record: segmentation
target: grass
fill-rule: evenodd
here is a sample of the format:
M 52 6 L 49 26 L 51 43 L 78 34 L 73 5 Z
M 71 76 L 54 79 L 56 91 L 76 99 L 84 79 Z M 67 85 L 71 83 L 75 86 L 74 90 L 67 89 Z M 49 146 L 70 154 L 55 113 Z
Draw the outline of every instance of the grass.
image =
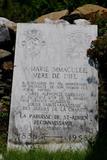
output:
M 97 137 L 96 142 L 93 144 L 90 143 L 88 149 L 84 151 L 78 151 L 80 150 L 75 151 L 69 150 L 65 151 L 61 151 L 59 150 L 55 152 L 50 152 L 46 150 L 38 149 L 34 149 L 27 151 L 29 152 L 24 152 L 16 150 L 12 150 L 8 152 L 6 150 L 6 134 L 2 134 L 4 135 L 0 136 L 0 152 L 3 156 L 4 159 L 2 160 L 107 160 L 107 134 L 102 135 Z
M 84 151 L 63 151 L 51 152 L 44 150 L 36 149 L 38 150 L 31 150 L 27 152 L 15 151 L 11 151 L 7 152 L 3 155 L 4 159 L 5 160 L 85 160 L 86 152 Z
M 34 149 L 30 150 L 27 152 L 16 150 L 12 150 L 7 152 L 6 147 L 6 134 L 2 134 L 1 136 L 0 134 L 0 154 L 4 155 L 3 156 L 3 160 L 85 160 L 86 154 L 87 154 L 86 151 L 70 151 L 72 150 L 63 151 L 59 150 L 55 152 L 50 152 L 46 150 L 40 149 Z

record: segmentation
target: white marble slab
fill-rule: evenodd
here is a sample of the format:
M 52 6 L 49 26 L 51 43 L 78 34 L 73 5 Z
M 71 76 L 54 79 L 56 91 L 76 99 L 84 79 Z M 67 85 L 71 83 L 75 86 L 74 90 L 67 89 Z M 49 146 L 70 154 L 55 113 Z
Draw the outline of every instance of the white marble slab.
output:
M 91 41 L 96 39 L 97 33 L 97 26 L 94 25 L 80 26 L 58 23 L 60 24 L 18 24 L 15 59 L 13 79 L 12 95 L 11 100 L 11 106 L 9 127 L 8 144 L 8 148 L 26 147 L 28 148 L 32 146 L 45 148 L 53 150 L 62 149 L 73 148 L 83 146 L 86 144 L 87 140 L 95 136 L 98 130 L 98 123 L 97 119 L 98 113 L 98 74 L 96 69 L 89 65 L 87 55 L 87 50 L 90 46 Z

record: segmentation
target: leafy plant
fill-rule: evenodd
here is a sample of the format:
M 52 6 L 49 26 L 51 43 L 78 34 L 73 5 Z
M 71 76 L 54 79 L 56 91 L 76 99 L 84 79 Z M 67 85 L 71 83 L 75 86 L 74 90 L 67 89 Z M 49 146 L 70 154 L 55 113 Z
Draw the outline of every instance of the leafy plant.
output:
M 102 36 L 100 36 L 96 39 L 98 40 L 93 41 L 89 50 L 88 51 L 87 55 L 89 56 L 91 60 L 93 60 L 95 64 L 98 63 L 99 78 L 100 82 L 99 89 L 99 118 L 100 132 L 104 133 L 107 132 L 106 123 L 107 125 L 107 72 L 106 74 L 107 70 L 107 33 L 106 33 Z
M 66 9 L 66 8 L 70 10 L 71 11 L 80 6 L 86 4 L 90 3 L 95 4 L 99 4 L 105 6 L 107 6 L 107 2 L 105 1 L 87 0 L 0 0 L 0 16 L 2 16 L 6 18 L 10 19 L 16 22 L 24 22 L 31 21 L 35 19 L 39 16 L 50 12 Z

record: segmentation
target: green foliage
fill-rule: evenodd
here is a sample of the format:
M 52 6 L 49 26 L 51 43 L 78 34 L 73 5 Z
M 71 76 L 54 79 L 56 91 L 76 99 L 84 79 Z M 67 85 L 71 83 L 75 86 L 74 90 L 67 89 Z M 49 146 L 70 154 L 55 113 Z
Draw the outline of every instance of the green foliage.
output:
M 6 112 L 0 112 L 0 120 L 4 120 L 5 119 L 6 120 L 8 116 L 8 113 Z
M 99 32 L 101 36 L 98 37 L 97 40 L 93 41 L 89 50 L 88 51 L 87 55 L 96 63 L 94 64 L 98 63 L 99 78 L 100 82 L 99 89 L 99 120 L 100 132 L 104 133 L 107 132 L 106 123 L 107 125 L 107 29 L 106 20 L 101 20 L 103 21 L 99 21 Z
M 88 51 L 88 56 L 93 59 L 95 60 L 96 59 L 99 63 L 100 64 L 104 65 L 101 63 L 104 63 L 104 60 L 106 63 L 107 59 L 107 34 L 102 35 L 104 36 L 100 36 L 96 39 L 98 40 L 92 41 L 91 46 L 91 47 Z
M 7 133 L 0 133 L 0 155 L 2 152 L 2 154 L 6 152 L 6 145 L 7 141 L 6 143 L 7 139 Z
M 64 1 L 56 0 L 51 1 L 53 0 L 5 0 L 3 1 L 1 0 L 0 7 L 0 16 L 2 16 L 12 20 L 16 22 L 20 22 L 24 21 L 22 22 L 30 21 L 35 19 L 39 16 L 50 12 L 55 11 L 61 10 L 66 8 L 66 3 Z
M 98 18 L 97 15 L 94 23 L 94 24 L 98 25 L 98 35 L 101 36 L 102 36 L 107 33 L 107 17 L 101 18 L 100 19 L 98 15 Z
M 90 4 L 96 4 L 96 0 L 65 0 L 66 4 L 68 9 L 72 10 L 78 7 L 78 6 L 82 6 L 82 5 L 90 3 L 88 4 L 92 3 Z
M 12 1 L 10 0 L 3 0 L 2 4 L 3 16 L 9 18 L 10 18 L 12 14 L 13 4 L 12 6 Z
M 32 19 L 36 19 L 34 18 L 44 14 L 55 11 L 61 10 L 65 8 L 65 4 L 62 0 L 62 2 L 58 2 L 57 0 L 51 1 L 53 0 L 40 0 L 42 1 L 38 0 L 34 1 L 36 0 L 32 0 L 31 6 L 32 10 Z
M 10 99 L 6 96 L 2 97 L 2 98 L 0 102 L 0 132 L 3 132 L 7 130 L 8 125 L 9 113 Z
M 94 0 L 0 0 L 0 16 L 7 18 L 16 22 L 25 22 L 34 20 L 39 16 L 50 12 L 62 10 L 67 8 L 68 9 L 71 11 L 78 7 L 79 6 L 90 3 L 95 4 L 99 4 L 105 6 L 107 6 L 107 1 L 101 1 L 101 2 Z
M 37 149 L 33 149 L 35 150 L 31 150 L 27 152 L 17 151 L 10 151 L 4 154 L 4 160 L 17 160 L 15 159 L 20 160 L 85 160 L 86 152 L 84 151 L 70 151 L 72 150 L 64 151 L 50 152 L 45 150 Z
M 95 144 L 90 148 L 88 148 L 85 160 L 107 160 L 107 133 L 105 134 L 100 135 L 100 134 L 97 136 Z

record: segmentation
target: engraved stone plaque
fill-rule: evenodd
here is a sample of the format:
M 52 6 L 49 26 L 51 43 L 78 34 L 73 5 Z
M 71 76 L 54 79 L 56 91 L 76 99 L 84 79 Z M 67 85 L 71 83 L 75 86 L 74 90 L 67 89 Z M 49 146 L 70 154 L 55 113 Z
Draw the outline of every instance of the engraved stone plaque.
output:
M 10 118 L 9 127 L 8 144 L 8 148 L 18 148 L 22 147 L 29 148 L 33 146 L 45 148 L 53 150 L 61 149 L 74 148 L 85 146 L 87 140 L 91 139 L 95 137 L 98 130 L 98 123 L 97 119 L 98 115 L 98 74 L 96 69 L 89 64 L 89 60 L 87 56 L 87 49 L 90 47 L 91 41 L 96 39 L 97 33 L 97 26 L 93 25 L 80 26 L 58 23 L 60 24 L 18 24 L 16 44 L 15 62 L 14 67 L 13 82 L 11 102 Z

